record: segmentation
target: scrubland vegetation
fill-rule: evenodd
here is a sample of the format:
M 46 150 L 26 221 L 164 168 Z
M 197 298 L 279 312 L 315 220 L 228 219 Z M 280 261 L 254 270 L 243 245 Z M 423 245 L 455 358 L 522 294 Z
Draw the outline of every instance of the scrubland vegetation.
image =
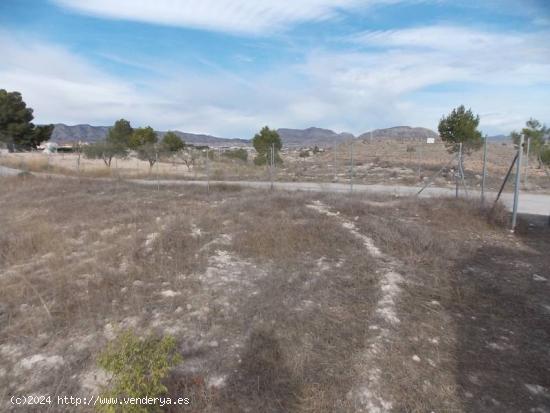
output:
M 189 397 L 191 403 L 183 410 L 194 412 L 345 412 L 386 410 L 401 411 L 516 411 L 547 408 L 548 400 L 549 283 L 547 277 L 549 237 L 544 227 L 521 226 L 513 238 L 501 225 L 508 215 L 499 207 L 489 218 L 487 210 L 465 201 L 379 198 L 359 196 L 264 192 L 219 186 L 206 193 L 205 188 L 162 188 L 157 191 L 124 183 L 15 177 L 3 179 L 0 197 L 0 367 L 0 387 L 4 396 L 16 393 L 99 394 L 112 388 L 112 377 L 105 367 L 105 349 L 128 329 L 140 337 L 173 340 L 177 357 L 159 389 L 174 397 Z M 17 411 L 7 403 L 1 409 Z

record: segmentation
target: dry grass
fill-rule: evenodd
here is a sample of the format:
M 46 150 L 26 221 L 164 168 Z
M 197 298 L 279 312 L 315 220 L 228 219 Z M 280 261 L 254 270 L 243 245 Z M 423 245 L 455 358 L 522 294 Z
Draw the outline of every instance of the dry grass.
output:
M 375 320 L 374 311 L 381 294 L 379 283 L 384 262 L 366 253 L 364 244 L 335 218 L 323 215 L 306 206 L 318 199 L 338 212 L 397 262 L 406 281 L 396 306 L 401 322 L 387 344 L 389 350 L 375 365 L 383 369 L 382 384 L 396 411 L 467 411 L 462 368 L 468 349 L 459 336 L 467 326 L 455 313 L 465 311 L 476 300 L 476 292 L 456 283 L 456 277 L 485 244 L 509 245 L 510 241 L 496 221 L 503 213 L 500 209 L 491 223 L 478 206 L 452 200 L 396 200 L 300 193 L 275 193 L 246 190 L 232 186 L 194 187 L 153 189 L 114 182 L 16 178 L 4 179 L 0 196 L 0 349 L 0 385 L 6 395 L 23 392 L 82 394 L 97 392 L 95 359 L 101 348 L 121 330 L 130 326 L 144 333 L 153 332 L 175 335 L 185 362 L 173 372 L 167 384 L 172 395 L 192 398 L 191 412 L 350 412 L 357 411 L 355 401 L 348 396 L 363 368 L 356 361 L 366 350 Z

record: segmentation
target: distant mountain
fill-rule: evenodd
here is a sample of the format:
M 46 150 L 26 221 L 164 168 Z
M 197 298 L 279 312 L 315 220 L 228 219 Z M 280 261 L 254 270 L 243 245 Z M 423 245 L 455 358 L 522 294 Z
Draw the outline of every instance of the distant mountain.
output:
M 439 139 L 439 135 L 432 130 L 420 127 L 399 126 L 383 129 L 378 129 L 361 134 L 358 139 L 364 140 L 380 138 L 401 139 L 413 139 L 417 140 L 421 139 L 432 138 Z
M 104 126 L 78 125 L 70 126 L 63 124 L 55 124 L 54 130 L 51 137 L 51 142 L 70 142 L 81 141 L 90 143 L 98 141 L 106 137 L 110 127 Z M 250 141 L 241 139 L 232 139 L 222 138 L 201 134 L 196 134 L 177 131 L 173 131 L 187 143 L 198 145 L 208 145 L 213 147 L 226 146 L 250 146 Z M 159 138 L 161 138 L 166 132 L 158 130 Z
M 326 146 L 330 146 L 341 141 L 355 138 L 351 133 L 337 133 L 331 130 L 314 127 L 311 127 L 306 129 L 293 129 L 283 128 L 276 130 L 281 138 L 284 147 L 307 147 L 316 145 L 321 147 Z
M 201 134 L 196 134 L 178 131 L 172 131 L 177 135 L 185 142 L 189 144 L 200 145 L 207 145 L 211 147 L 232 146 L 236 146 L 240 147 L 251 146 L 251 141 L 249 140 L 234 138 L 222 138 L 209 135 Z M 165 131 L 158 131 L 159 139 L 161 139 L 167 132 Z
M 277 130 L 285 147 L 310 147 L 314 146 L 327 147 L 355 137 L 350 133 L 337 133 L 331 130 L 314 127 L 299 129 L 281 128 Z M 108 126 L 92 126 L 87 124 L 70 126 L 61 123 L 55 125 L 50 141 L 59 143 L 80 141 L 92 143 L 105 138 L 109 130 Z M 429 137 L 439 139 L 438 134 L 432 130 L 418 127 L 399 126 L 391 128 L 372 130 L 372 138 L 415 139 L 425 139 Z M 187 143 L 198 145 L 207 145 L 212 147 L 229 146 L 251 146 L 251 140 L 222 138 L 204 134 L 196 134 L 178 131 L 173 131 Z M 371 139 L 371 133 L 367 131 L 356 139 Z M 160 139 L 167 132 L 157 131 Z
M 501 134 L 499 135 L 489 136 L 488 138 L 488 142 L 505 142 L 507 141 L 512 142 L 510 137 L 509 135 L 505 135 Z
M 59 124 L 55 124 L 50 140 L 54 142 L 73 142 L 78 141 L 91 142 L 95 142 L 106 137 L 109 127 L 103 126 L 93 126 L 85 124 L 70 126 L 61 123 Z

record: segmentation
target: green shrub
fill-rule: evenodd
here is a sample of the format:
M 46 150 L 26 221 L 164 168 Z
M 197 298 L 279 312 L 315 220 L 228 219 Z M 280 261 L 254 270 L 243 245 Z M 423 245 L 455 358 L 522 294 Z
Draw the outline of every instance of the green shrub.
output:
M 130 398 L 159 397 L 167 393 L 167 387 L 161 382 L 169 374 L 169 370 L 182 361 L 181 356 L 176 353 L 176 344 L 174 338 L 169 336 L 163 337 L 151 336 L 141 339 L 131 331 L 126 331 L 111 343 L 107 347 L 100 355 L 98 360 L 99 366 L 108 372 L 112 373 L 113 377 L 109 385 L 101 396 L 107 398 Z M 99 407 L 99 411 L 111 413 L 120 411 L 138 413 L 154 412 L 159 410 L 160 406 L 150 405 L 104 405 Z
M 541 149 L 540 156 L 540 160 L 543 165 L 550 166 L 550 145 L 546 145 Z
M 232 159 L 237 159 L 246 162 L 248 158 L 248 152 L 244 149 L 240 148 L 238 149 L 233 149 L 225 151 L 221 154 L 225 157 Z

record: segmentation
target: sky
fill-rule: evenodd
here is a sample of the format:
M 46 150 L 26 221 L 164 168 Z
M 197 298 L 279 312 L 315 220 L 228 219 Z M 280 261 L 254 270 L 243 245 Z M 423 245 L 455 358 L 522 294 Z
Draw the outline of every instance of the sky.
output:
M 251 138 L 262 126 L 294 128 L 321 127 L 358 135 L 372 129 L 404 125 L 425 127 L 436 130 L 440 118 L 462 103 L 479 115 L 481 132 L 488 135 L 505 134 L 522 127 L 531 116 L 550 124 L 550 0 L 117 0 L 0 0 L 0 88 L 19 91 L 28 105 L 34 109 L 35 123 L 111 125 L 119 118 L 129 119 L 134 127 L 149 125 L 158 130 L 178 130 L 232 138 Z

